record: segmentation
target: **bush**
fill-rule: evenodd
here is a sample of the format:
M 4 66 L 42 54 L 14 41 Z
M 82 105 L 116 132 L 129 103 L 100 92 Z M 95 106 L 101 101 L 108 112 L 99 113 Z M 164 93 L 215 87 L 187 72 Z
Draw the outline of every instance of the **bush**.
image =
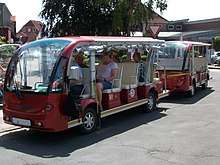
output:
M 121 59 L 122 61 L 126 61 L 127 55 L 122 55 Z
M 213 43 L 213 47 L 215 51 L 220 51 L 220 36 L 216 36 L 215 38 L 214 36 Z

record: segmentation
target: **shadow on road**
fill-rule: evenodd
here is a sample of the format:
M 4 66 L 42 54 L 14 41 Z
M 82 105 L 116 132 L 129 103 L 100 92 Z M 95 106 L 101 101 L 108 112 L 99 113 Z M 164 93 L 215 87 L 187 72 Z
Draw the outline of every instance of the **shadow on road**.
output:
M 213 92 L 215 91 L 211 88 L 213 87 L 208 87 L 204 90 L 201 89 L 203 88 L 197 88 L 195 92 L 195 95 L 193 97 L 189 97 L 185 94 L 187 93 L 174 93 L 172 94 L 168 97 L 166 97 L 160 100 L 161 102 L 168 103 L 186 104 L 193 104 L 201 100 L 209 95 Z
M 102 119 L 102 128 L 90 134 L 86 135 L 82 135 L 79 133 L 77 128 L 75 128 L 65 131 L 57 133 L 50 133 L 33 131 L 29 130 L 25 130 L 11 133 L 1 136 L 0 141 L 0 146 L 5 148 L 19 152 L 44 158 L 64 157 L 68 157 L 72 153 L 78 149 L 83 149 L 81 148 L 87 147 L 110 137 L 120 134 L 137 127 L 147 124 L 152 121 L 160 119 L 166 116 L 166 114 L 162 112 L 168 110 L 163 108 L 158 108 L 157 110 L 151 113 L 143 113 L 138 111 L 134 109 L 110 116 Z

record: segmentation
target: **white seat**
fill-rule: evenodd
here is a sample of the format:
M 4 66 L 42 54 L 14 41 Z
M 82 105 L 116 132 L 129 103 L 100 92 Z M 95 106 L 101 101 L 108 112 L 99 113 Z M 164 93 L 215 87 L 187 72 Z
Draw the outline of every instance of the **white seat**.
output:
M 120 92 L 121 90 L 121 82 L 123 71 L 123 67 L 122 63 L 118 63 L 117 65 L 118 67 L 117 72 L 116 79 L 114 79 L 112 83 L 112 87 L 111 89 L 107 89 L 103 90 L 103 93 L 111 93 Z
M 123 62 L 125 63 L 121 63 L 123 64 L 123 69 L 126 71 L 124 71 L 122 76 L 122 80 L 121 84 L 122 83 L 121 87 L 122 89 L 126 89 L 137 88 L 138 84 L 138 69 L 139 65 L 138 63 L 130 62 Z
M 198 72 L 203 72 L 207 70 L 207 58 L 205 57 L 195 57 L 194 62 L 195 71 Z
M 82 68 L 82 74 L 83 78 L 82 82 L 84 86 L 82 91 L 80 95 L 78 96 L 84 98 L 89 98 L 90 96 L 90 68 Z

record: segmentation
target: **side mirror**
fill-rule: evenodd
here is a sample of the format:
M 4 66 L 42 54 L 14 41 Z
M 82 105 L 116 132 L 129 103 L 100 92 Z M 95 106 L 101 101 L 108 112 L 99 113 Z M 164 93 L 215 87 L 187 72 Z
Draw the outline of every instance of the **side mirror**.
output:
M 79 68 L 78 66 L 71 66 L 70 70 L 69 79 L 72 79 L 79 80 L 80 75 L 79 71 L 80 73 Z

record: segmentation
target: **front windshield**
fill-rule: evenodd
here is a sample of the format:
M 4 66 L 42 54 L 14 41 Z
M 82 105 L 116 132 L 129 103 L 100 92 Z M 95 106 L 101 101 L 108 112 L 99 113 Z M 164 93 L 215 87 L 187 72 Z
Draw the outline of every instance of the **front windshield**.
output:
M 64 47 L 66 47 L 69 42 L 70 41 L 58 40 L 44 40 L 32 43 L 31 43 L 22 47 L 21 48 L 18 53 L 12 59 L 9 67 L 8 68 L 6 80 L 6 86 L 8 90 L 14 90 L 18 89 L 27 91 L 38 92 L 47 92 L 52 71 L 58 57 L 61 53 Z
M 159 59 L 174 59 L 183 58 L 184 56 L 185 50 L 186 52 L 187 45 L 176 42 L 172 42 L 174 43 L 166 43 L 166 46 L 159 49 Z

